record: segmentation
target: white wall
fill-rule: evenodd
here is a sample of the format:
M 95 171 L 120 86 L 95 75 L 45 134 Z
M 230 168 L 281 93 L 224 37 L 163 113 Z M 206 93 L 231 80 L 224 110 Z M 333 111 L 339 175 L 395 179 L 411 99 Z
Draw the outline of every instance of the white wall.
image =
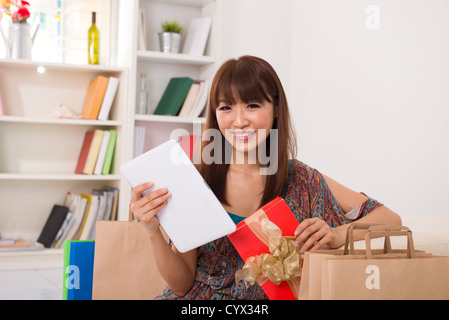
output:
M 294 29 L 299 31 L 300 42 L 294 41 L 292 82 L 298 89 L 292 99 L 298 107 L 294 112 L 298 122 L 299 138 L 302 147 L 300 157 L 356 190 L 363 191 L 382 201 L 401 214 L 449 213 L 449 209 L 445 204 L 445 197 L 449 189 L 449 152 L 448 148 L 449 128 L 447 124 L 449 117 L 449 2 L 444 0 L 386 0 L 364 1 L 357 0 L 337 1 L 314 0 L 310 1 L 296 1 L 294 10 L 298 15 Z M 376 12 L 366 10 L 368 5 L 377 5 L 379 29 L 368 29 L 374 25 L 372 19 Z
M 449 230 L 449 209 L 445 201 L 449 188 L 449 1 L 445 0 L 262 0 L 225 0 L 221 14 L 228 29 L 221 38 L 221 57 L 236 56 L 248 53 L 260 56 L 271 62 L 278 72 L 286 88 L 297 129 L 300 150 L 298 158 L 354 190 L 362 191 L 384 203 L 404 217 L 409 216 L 416 221 L 418 216 L 441 214 L 447 218 L 443 224 L 435 222 L 435 228 Z
M 218 9 L 218 19 L 214 19 L 214 23 L 219 23 L 218 32 L 211 38 L 215 41 L 213 54 L 220 62 L 230 58 L 235 58 L 246 54 L 258 56 L 270 62 L 276 70 L 288 92 L 290 81 L 291 67 L 290 62 L 292 46 L 291 14 L 294 0 L 223 0 L 217 1 Z

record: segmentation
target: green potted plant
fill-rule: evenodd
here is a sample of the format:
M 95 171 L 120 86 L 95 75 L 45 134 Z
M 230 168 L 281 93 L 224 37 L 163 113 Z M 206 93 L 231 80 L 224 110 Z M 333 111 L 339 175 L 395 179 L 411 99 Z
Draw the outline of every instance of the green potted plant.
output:
M 181 25 L 176 19 L 172 21 L 164 21 L 162 24 L 162 28 L 163 32 L 159 33 L 160 48 L 162 52 L 173 53 L 179 53 L 181 36 L 184 30 L 184 26 Z

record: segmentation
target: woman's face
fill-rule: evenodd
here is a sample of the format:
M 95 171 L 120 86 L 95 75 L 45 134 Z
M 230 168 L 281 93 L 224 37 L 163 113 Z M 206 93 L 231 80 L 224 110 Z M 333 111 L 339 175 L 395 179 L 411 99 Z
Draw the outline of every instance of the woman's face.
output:
M 275 117 L 275 112 L 273 104 L 267 101 L 262 102 L 246 103 L 239 101 L 233 105 L 221 99 L 216 110 L 216 115 L 219 128 L 224 137 L 233 147 L 234 151 L 247 153 L 249 151 L 254 150 L 258 145 L 266 140 L 272 128 Z

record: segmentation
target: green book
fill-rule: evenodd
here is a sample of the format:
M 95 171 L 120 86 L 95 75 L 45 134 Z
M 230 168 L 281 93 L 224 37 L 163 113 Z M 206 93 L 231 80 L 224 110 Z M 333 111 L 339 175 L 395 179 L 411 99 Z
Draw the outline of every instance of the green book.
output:
M 110 132 L 110 136 L 106 152 L 105 158 L 102 169 L 102 174 L 106 175 L 111 173 L 111 168 L 114 154 L 117 137 L 117 130 L 109 130 Z
M 158 104 L 154 113 L 156 115 L 168 115 L 177 116 L 182 106 L 191 87 L 194 82 L 194 80 L 188 77 L 182 77 L 180 78 L 171 78 L 167 87 L 164 92 L 161 99 Z

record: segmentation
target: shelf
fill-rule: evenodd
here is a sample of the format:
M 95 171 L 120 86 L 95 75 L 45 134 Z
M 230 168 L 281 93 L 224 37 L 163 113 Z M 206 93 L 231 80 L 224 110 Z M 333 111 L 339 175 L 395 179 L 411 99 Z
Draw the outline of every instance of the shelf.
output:
M 43 62 L 27 60 L 15 59 L 0 59 L 0 66 L 3 67 L 19 68 L 36 69 L 36 71 L 38 67 L 43 67 L 47 70 L 61 70 L 73 72 L 74 71 L 80 71 L 84 72 L 88 71 L 97 72 L 104 72 L 108 73 L 115 72 L 124 72 L 127 68 L 110 66 L 98 65 L 87 65 L 69 64 L 63 63 Z
M 207 118 L 200 117 L 202 118 L 196 118 L 180 117 L 174 116 L 152 115 L 146 115 L 139 114 L 135 115 L 135 120 L 138 121 L 158 122 L 179 123 L 205 123 L 206 119 Z
M 10 251 L 0 252 L 0 270 L 19 269 L 49 268 L 63 268 L 63 256 L 64 252 L 63 249 L 41 249 L 39 250 L 26 250 Z
M 39 124 L 60 125 L 69 125 L 92 126 L 110 126 L 115 127 L 123 125 L 120 121 L 111 120 L 103 121 L 98 120 L 78 119 L 68 119 L 46 118 L 35 118 L 31 117 L 11 116 L 0 116 L 0 122 L 11 123 Z
M 18 173 L 0 173 L 0 180 L 22 180 L 26 181 L 31 180 L 61 181 L 67 181 L 71 180 L 76 181 L 115 181 L 120 179 L 120 175 L 92 175 L 70 174 L 40 174 Z
M 208 3 L 212 3 L 216 0 L 140 0 L 143 2 L 149 2 L 165 4 L 170 4 L 186 6 L 198 7 L 202 7 Z
M 160 62 L 165 63 L 171 63 L 187 65 L 194 65 L 198 66 L 209 65 L 215 63 L 215 59 L 211 57 L 207 56 L 198 56 L 181 54 L 167 53 L 160 52 L 156 51 L 141 51 L 141 50 L 137 52 L 137 56 L 140 61 Z

